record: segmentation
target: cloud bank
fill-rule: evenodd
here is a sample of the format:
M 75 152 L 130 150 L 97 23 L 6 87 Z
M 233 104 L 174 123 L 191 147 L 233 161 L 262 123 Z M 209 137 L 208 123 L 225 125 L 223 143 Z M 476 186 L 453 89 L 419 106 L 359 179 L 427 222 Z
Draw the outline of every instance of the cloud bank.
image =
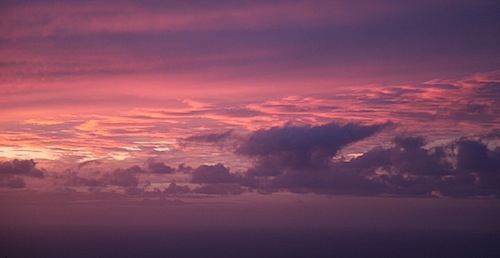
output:
M 148 187 L 151 183 L 143 178 L 153 175 L 172 182 L 161 189 L 155 187 L 154 192 L 167 195 L 199 194 L 214 195 L 235 195 L 250 191 L 262 193 L 284 192 L 330 194 L 406 196 L 434 197 L 445 196 L 462 198 L 469 197 L 500 197 L 500 147 L 489 147 L 484 140 L 499 140 L 498 134 L 494 131 L 480 138 L 460 138 L 454 141 L 437 145 L 428 143 L 424 137 L 416 136 L 396 136 L 389 147 L 376 147 L 357 157 L 347 160 L 338 158 L 339 151 L 346 146 L 367 138 L 385 129 L 393 127 L 392 123 L 370 125 L 330 123 L 316 126 L 308 125 L 297 126 L 289 125 L 258 130 L 250 134 L 234 151 L 238 155 L 252 159 L 254 164 L 244 171 L 232 171 L 222 163 L 210 165 L 205 164 L 194 168 L 183 164 L 174 168 L 160 161 L 149 159 L 141 166 L 137 165 L 108 171 L 92 170 L 91 165 L 101 165 L 101 161 L 86 161 L 61 174 L 54 173 L 58 179 L 59 184 L 68 187 L 77 187 L 81 186 L 104 190 L 110 187 L 124 188 L 128 194 L 145 194 L 151 191 Z M 45 170 L 36 168 L 36 163 L 32 160 L 13 160 L 0 163 L 0 186 L 6 188 L 22 188 L 27 187 L 23 177 L 45 178 Z M 181 175 L 185 179 L 177 182 Z

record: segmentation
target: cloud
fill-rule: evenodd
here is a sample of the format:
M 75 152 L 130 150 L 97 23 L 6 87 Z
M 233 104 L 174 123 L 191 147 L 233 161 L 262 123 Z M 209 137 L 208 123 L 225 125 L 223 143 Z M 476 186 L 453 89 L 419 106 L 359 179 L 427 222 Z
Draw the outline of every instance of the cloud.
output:
M 360 141 L 390 126 L 390 123 L 371 125 L 331 123 L 317 126 L 298 126 L 288 125 L 255 131 L 234 151 L 240 155 L 254 159 L 254 163 L 249 168 L 234 172 L 222 163 L 211 165 L 201 165 L 195 168 L 182 164 L 175 168 L 149 158 L 142 166 L 135 165 L 123 168 L 99 170 L 106 167 L 92 168 L 88 166 L 99 164 L 93 161 L 79 164 L 75 170 L 68 170 L 64 173 L 49 173 L 66 187 L 77 186 L 87 186 L 96 191 L 120 188 L 130 195 L 182 195 L 191 193 L 213 195 L 237 195 L 248 191 L 260 193 L 286 192 L 327 194 L 332 195 L 340 194 L 380 196 L 382 195 L 428 197 L 447 196 L 459 198 L 480 197 L 493 197 L 500 198 L 500 148 L 496 144 L 498 132 L 494 130 L 482 137 L 470 138 L 462 137 L 450 142 L 438 144 L 420 136 L 406 135 L 395 137 L 390 144 L 384 147 L 378 146 L 351 160 L 333 159 L 335 155 L 347 145 Z M 44 170 L 36 169 L 36 162 L 32 160 L 14 160 L 0 162 L 0 188 L 24 188 L 31 178 L 40 178 L 45 175 Z M 162 184 L 166 182 L 168 186 L 162 191 L 152 182 L 146 181 L 146 187 L 140 187 L 147 179 L 160 179 Z M 168 175 L 174 172 L 182 172 L 182 181 L 175 175 Z M 149 186 L 156 187 L 152 192 L 147 190 Z
M 446 156 L 442 147 L 435 147 L 431 151 L 424 149 L 425 139 L 422 137 L 397 137 L 392 141 L 395 145 L 394 147 L 387 149 L 373 149 L 361 157 L 352 160 L 350 165 L 353 167 L 366 167 L 367 165 L 371 167 L 391 167 L 391 169 L 395 169 L 400 173 L 416 175 L 446 175 L 451 173 L 452 166 L 445 161 Z
M 241 145 L 235 153 L 256 158 L 258 164 L 266 166 L 271 165 L 278 168 L 305 169 L 316 168 L 314 169 L 327 167 L 332 158 L 341 148 L 370 136 L 388 127 L 391 123 L 380 124 L 368 126 L 352 123 L 341 125 L 333 123 L 317 126 L 293 126 L 275 127 L 268 129 L 259 130 L 253 133 L 246 142 Z
M 210 134 L 196 135 L 185 138 L 184 140 L 188 142 L 192 142 L 211 143 L 222 143 L 231 136 L 233 132 L 232 130 L 228 130 L 228 131 L 221 133 L 214 133 Z
M 417 136 L 400 136 L 393 139 L 392 146 L 387 148 L 377 147 L 350 161 L 330 161 L 319 166 L 310 159 L 311 151 L 300 152 L 296 149 L 302 148 L 306 150 L 315 149 L 300 140 L 301 137 L 306 139 L 307 131 L 310 127 L 298 127 L 300 130 L 283 131 L 279 128 L 265 132 L 265 136 L 259 136 L 259 141 L 253 142 L 252 147 L 238 153 L 250 153 L 258 158 L 256 164 L 246 172 L 243 178 L 239 181 L 241 185 L 263 192 L 289 191 L 299 193 L 375 195 L 414 196 L 428 197 L 441 195 L 456 197 L 491 196 L 500 197 L 500 146 L 490 150 L 485 143 L 475 139 L 461 138 L 453 142 L 428 148 L 425 138 Z M 301 159 L 297 153 L 309 158 L 300 162 L 300 166 L 292 166 L 285 164 L 294 158 Z M 330 155 L 342 147 L 332 147 L 324 152 Z M 270 135 L 279 135 L 284 143 L 266 137 Z M 258 148 L 256 142 L 262 144 Z
M 33 159 L 27 160 L 21 160 L 15 159 L 11 161 L 0 162 L 0 175 L 20 175 L 41 178 L 43 178 L 45 175 L 44 171 L 37 168 L 35 169 L 36 163 Z
M 116 169 L 111 172 L 103 172 L 98 170 L 94 171 L 85 171 L 85 173 L 81 171 L 77 171 L 70 169 L 61 174 L 55 176 L 57 179 L 62 180 L 62 184 L 69 186 L 86 186 L 91 187 L 102 188 L 110 186 L 133 187 L 137 187 L 139 184 L 139 180 L 136 175 L 145 173 L 147 172 L 137 165 L 134 165 L 125 169 L 121 168 Z
M 462 139 L 457 142 L 458 152 L 457 159 L 457 163 L 458 167 L 465 170 L 472 171 L 480 173 L 493 172 L 496 170 L 500 169 L 500 165 L 499 167 L 498 164 L 500 148 L 497 148 L 493 151 L 488 150 L 487 146 L 479 142 L 472 140 L 466 139 Z
M 114 170 L 110 175 L 109 173 L 109 178 L 107 178 L 110 185 L 114 185 L 126 187 L 134 187 L 138 186 L 139 182 L 139 181 L 135 175 L 139 173 L 144 173 L 143 169 L 136 165 L 133 166 L 125 169 L 118 169 Z
M 40 178 L 45 178 L 45 170 L 36 168 L 36 163 L 33 159 L 25 160 L 13 159 L 15 160 L 0 162 L 0 187 L 11 188 L 23 188 L 27 185 L 23 177 Z
M 85 161 L 78 164 L 77 169 L 81 169 L 82 168 L 90 165 L 93 164 L 99 165 L 103 163 L 99 160 L 87 160 L 89 161 Z
M 218 183 L 232 183 L 238 181 L 238 176 L 230 173 L 229 168 L 226 168 L 223 164 L 219 163 L 215 165 L 201 165 L 193 170 L 192 174 L 191 183 L 211 184 Z
M 189 186 L 186 185 L 182 186 L 178 185 L 175 183 L 170 183 L 168 187 L 166 189 L 165 187 L 164 193 L 167 194 L 172 195 L 176 195 L 185 194 L 190 192 L 190 190 Z
M 149 173 L 158 174 L 169 174 L 174 172 L 175 170 L 175 169 L 167 165 L 166 165 L 162 162 L 155 162 L 154 160 L 150 159 L 146 162 L 147 166 L 147 170 Z

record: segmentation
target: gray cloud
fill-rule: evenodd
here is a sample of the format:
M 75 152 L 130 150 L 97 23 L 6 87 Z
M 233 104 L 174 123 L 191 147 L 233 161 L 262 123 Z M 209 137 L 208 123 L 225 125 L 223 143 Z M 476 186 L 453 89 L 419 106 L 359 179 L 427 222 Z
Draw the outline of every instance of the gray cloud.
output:
M 39 169 L 35 167 L 36 163 L 33 159 L 27 160 L 21 160 L 15 159 L 11 161 L 0 162 L 0 175 L 20 175 L 41 178 L 43 178 L 45 175 L 44 171 Z
M 9 188 L 24 188 L 26 185 L 25 181 L 23 177 L 41 178 L 45 178 L 45 170 L 36 168 L 36 163 L 33 159 L 25 160 L 13 159 L 15 160 L 0 162 L 0 187 Z
M 174 172 L 175 170 L 175 169 L 167 165 L 162 162 L 155 162 L 154 160 L 150 159 L 146 162 L 147 167 L 147 171 L 150 173 L 157 174 L 169 174 Z
M 241 145 L 236 151 L 236 153 L 256 158 L 257 164 L 264 167 L 273 166 L 279 168 L 306 169 L 315 168 L 314 169 L 327 167 L 331 159 L 341 148 L 370 136 L 388 127 L 390 123 L 367 126 L 352 123 L 341 125 L 333 123 L 317 126 L 296 126 L 274 127 L 270 129 L 260 130 L 253 133 L 246 142 Z
M 223 164 L 219 163 L 215 165 L 201 165 L 193 170 L 192 175 L 191 182 L 194 183 L 210 184 L 219 183 L 230 183 L 237 182 L 239 179 L 237 175 L 230 173 L 229 168 L 226 168 Z
M 174 195 L 185 194 L 190 192 L 190 188 L 186 185 L 182 186 L 178 185 L 175 183 L 170 183 L 169 185 L 164 191 L 165 194 Z
M 363 155 L 347 162 L 341 161 L 330 162 L 322 166 L 318 166 L 313 163 L 304 163 L 311 166 L 288 166 L 270 159 L 258 157 L 258 161 L 255 166 L 249 169 L 244 177 L 240 180 L 240 184 L 264 192 L 287 191 L 302 193 L 372 195 L 388 194 L 398 196 L 429 196 L 441 195 L 457 197 L 490 196 L 500 197 L 500 147 L 490 150 L 482 141 L 462 138 L 448 144 L 427 148 L 424 137 L 396 137 L 393 141 L 393 146 L 389 148 L 374 148 Z M 270 156 L 279 147 L 273 147 L 272 151 L 262 151 Z M 301 155 L 310 155 L 307 151 Z
M 144 173 L 143 169 L 136 165 L 125 169 L 117 169 L 110 174 L 109 175 L 106 179 L 110 185 L 114 185 L 126 187 L 134 187 L 138 186 L 139 182 L 139 181 L 136 176 L 137 173 Z

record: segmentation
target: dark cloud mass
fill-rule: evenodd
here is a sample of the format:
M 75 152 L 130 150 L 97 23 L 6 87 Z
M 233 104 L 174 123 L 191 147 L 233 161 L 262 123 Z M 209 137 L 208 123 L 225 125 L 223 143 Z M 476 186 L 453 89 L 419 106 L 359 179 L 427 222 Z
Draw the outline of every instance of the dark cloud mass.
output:
M 270 129 L 260 130 L 253 133 L 248 140 L 237 149 L 236 153 L 257 158 L 257 163 L 265 166 L 270 165 L 295 169 L 323 168 L 327 167 L 330 160 L 341 148 L 370 136 L 391 125 L 390 123 L 367 126 L 351 123 L 344 125 L 333 123 L 323 125 L 317 126 L 296 126 L 274 127 Z
M 117 169 L 110 174 L 109 177 L 108 181 L 110 185 L 114 185 L 126 187 L 134 187 L 138 186 L 139 182 L 139 181 L 136 176 L 137 173 L 143 173 L 144 171 L 140 167 L 136 165 L 126 169 Z
M 178 185 L 175 183 L 170 183 L 169 185 L 164 191 L 165 194 L 174 195 L 185 194 L 190 192 L 190 190 L 188 186 L 182 186 Z
M 226 168 L 223 164 L 219 163 L 215 165 L 202 165 L 193 170 L 191 182 L 194 183 L 214 184 L 217 183 L 231 183 L 239 181 L 236 175 L 230 173 L 229 168 Z
M 15 159 L 11 161 L 8 161 L 0 162 L 0 175 L 22 175 L 40 178 L 44 178 L 44 172 L 41 170 L 37 168 L 35 168 L 36 164 L 36 163 L 33 159 L 27 160 L 21 160 Z
M 147 164 L 147 168 L 149 173 L 158 174 L 169 174 L 174 172 L 175 170 L 175 169 L 167 165 L 166 165 L 162 162 L 155 162 L 151 160 L 148 160 Z
M 45 178 L 45 171 L 40 169 L 36 168 L 36 163 L 33 159 L 27 160 L 21 160 L 15 159 L 11 161 L 6 161 L 0 162 L 0 187 L 11 188 L 24 188 L 26 185 L 25 181 L 22 177 Z
M 449 144 L 429 148 L 425 148 L 425 139 L 421 137 L 396 137 L 391 148 L 375 148 L 361 156 L 348 162 L 340 161 L 330 162 L 326 168 L 309 167 L 300 169 L 277 165 L 272 163 L 259 162 L 256 166 L 248 170 L 246 183 L 251 182 L 250 186 L 270 192 L 276 191 L 309 192 L 328 194 L 341 194 L 374 195 L 386 194 L 400 196 L 430 196 L 441 195 L 457 197 L 486 196 L 500 197 L 500 147 L 490 151 L 484 143 L 477 140 L 463 138 Z

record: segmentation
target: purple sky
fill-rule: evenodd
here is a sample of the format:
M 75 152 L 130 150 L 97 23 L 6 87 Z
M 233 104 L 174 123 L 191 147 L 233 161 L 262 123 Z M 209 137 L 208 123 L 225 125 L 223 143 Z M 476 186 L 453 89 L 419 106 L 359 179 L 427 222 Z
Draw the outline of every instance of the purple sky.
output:
M 185 219 L 171 218 L 183 225 L 194 223 L 199 213 L 227 218 L 255 209 L 257 215 L 282 225 L 306 225 L 317 216 L 297 213 L 299 209 L 289 203 L 313 203 L 306 210 L 345 220 L 347 227 L 392 228 L 408 223 L 407 229 L 418 228 L 420 224 L 408 222 L 423 216 L 422 225 L 467 228 L 462 222 L 480 218 L 485 222 L 473 229 L 500 228 L 498 223 L 485 218 L 493 214 L 499 215 L 500 176 L 500 5 L 497 1 L 106 1 L 2 1 L 0 8 L 0 201 L 10 211 L 2 215 L 10 224 L 19 225 L 32 210 L 42 215 L 41 221 L 26 217 L 28 223 L 50 225 L 62 221 L 55 211 L 63 203 L 70 205 L 66 215 L 79 217 L 79 204 L 103 215 L 102 205 L 127 207 L 136 224 L 143 220 L 152 222 L 158 205 L 168 210 L 177 207 L 187 215 Z M 278 214 L 265 214 L 272 207 L 281 207 L 297 215 L 281 222 Z M 407 219 L 388 220 L 384 214 L 390 209 L 401 209 L 401 215 L 412 213 Z M 374 212 L 374 222 L 349 214 L 360 209 Z M 463 203 L 463 216 L 447 225 L 445 214 L 454 214 Z M 411 206 L 422 207 L 428 204 L 430 208 L 424 215 L 413 214 Z M 346 213 L 329 207 L 331 203 L 349 203 Z M 109 213 L 118 218 L 115 223 L 125 223 L 125 211 Z M 90 223 L 82 216 L 74 221 L 77 225 Z M 322 217 L 316 226 L 333 225 Z M 31 199 L 46 203 L 43 207 L 33 206 Z M 219 209 L 216 203 L 235 203 Z M 142 216 L 137 207 L 152 212 Z M 99 217 L 97 224 L 108 223 Z M 254 221 L 246 226 L 262 225 Z M 231 223 L 246 224 L 239 219 Z

